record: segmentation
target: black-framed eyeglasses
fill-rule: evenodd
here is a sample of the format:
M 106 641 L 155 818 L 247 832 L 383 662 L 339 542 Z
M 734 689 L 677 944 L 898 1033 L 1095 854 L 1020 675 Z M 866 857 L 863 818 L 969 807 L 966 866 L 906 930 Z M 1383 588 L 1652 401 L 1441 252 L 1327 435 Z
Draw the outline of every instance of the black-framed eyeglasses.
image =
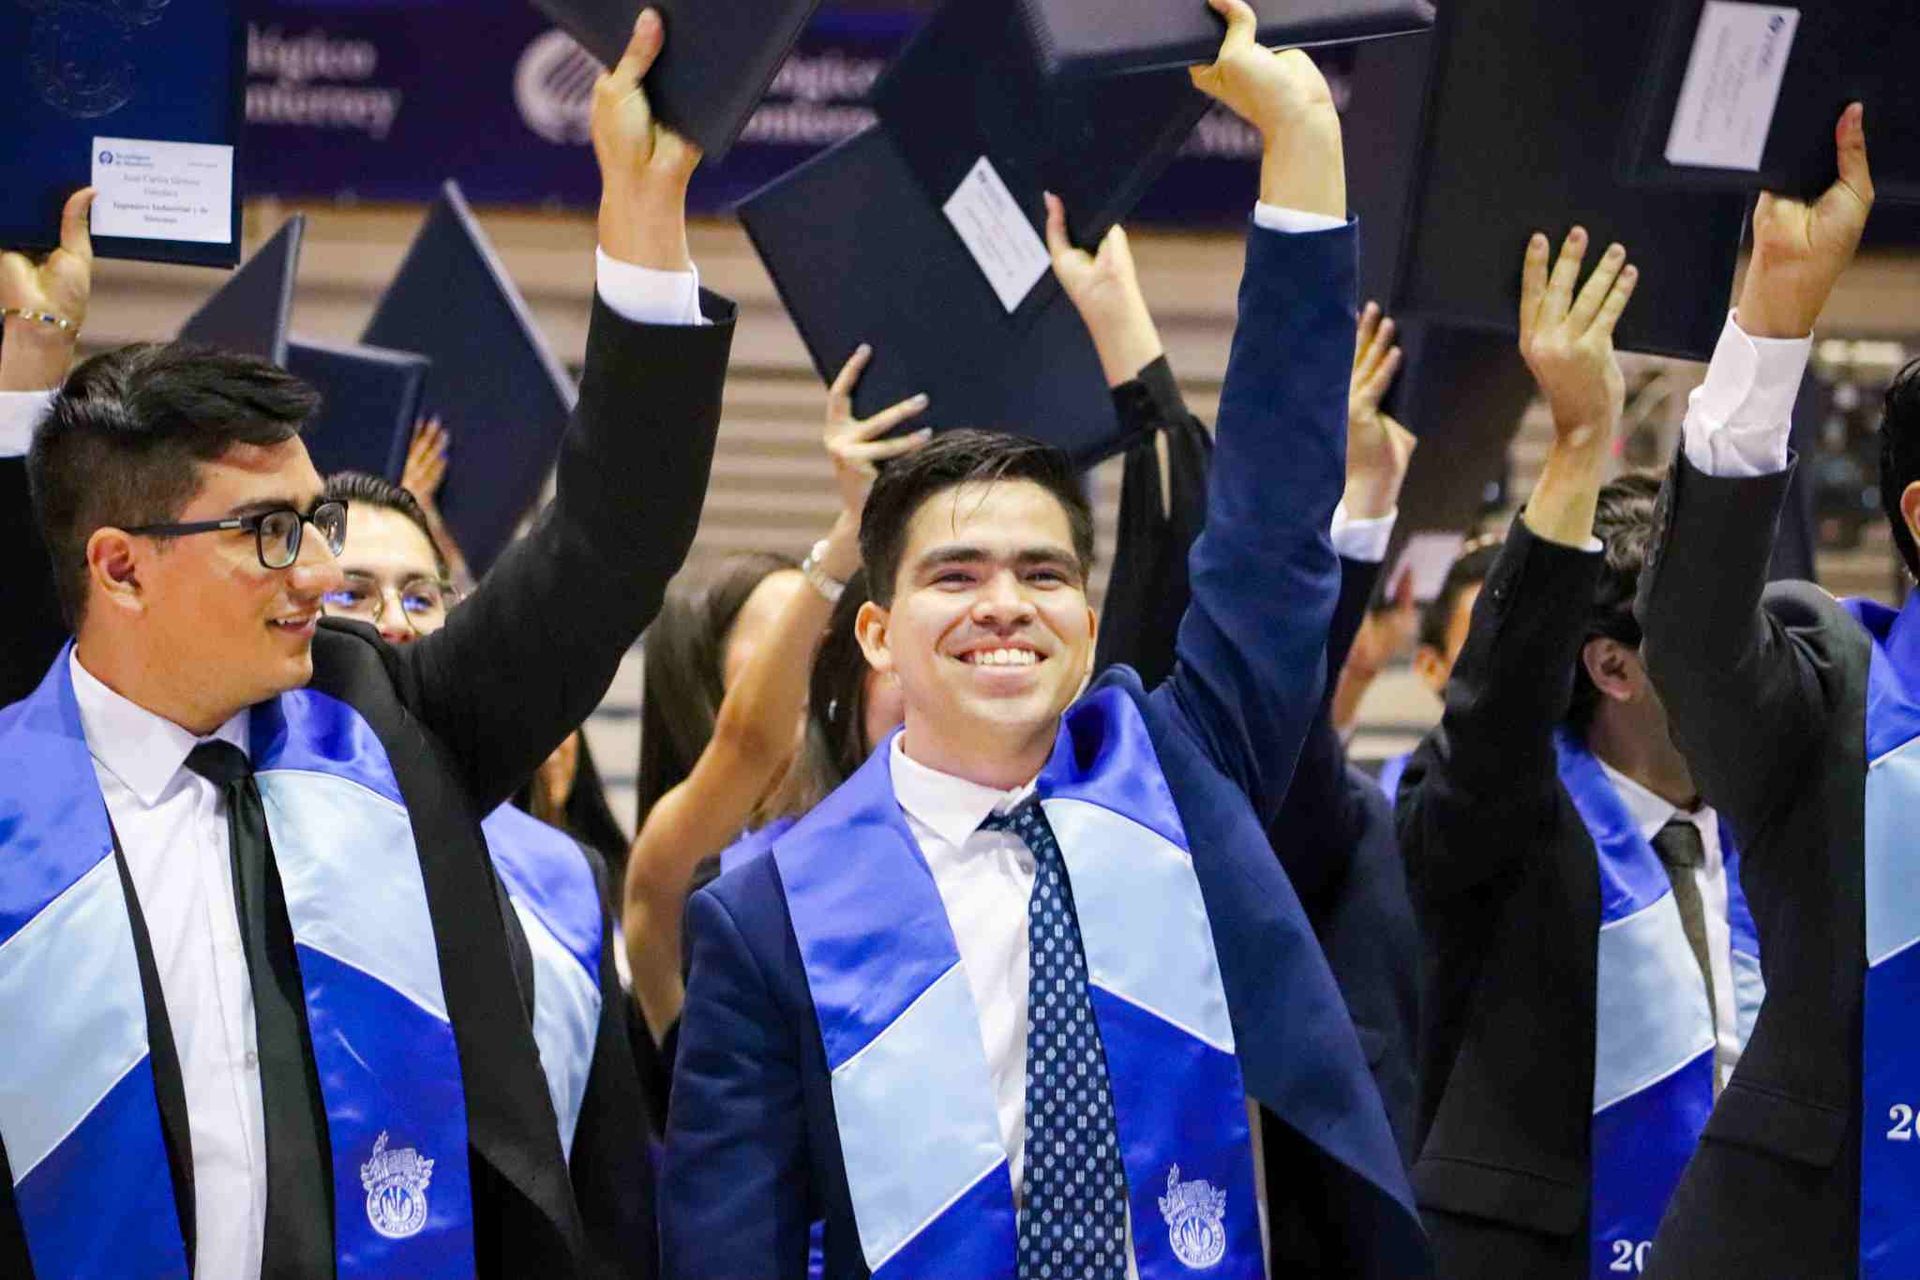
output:
M 224 531 L 250 531 L 255 535 L 258 558 L 262 566 L 271 570 L 286 569 L 298 559 L 305 524 L 312 524 L 332 553 L 338 557 L 345 544 L 348 508 L 344 501 L 322 500 L 305 514 L 290 506 L 277 508 L 253 514 L 215 520 L 138 526 L 126 529 L 126 533 L 157 537 L 173 537 Z
M 352 618 L 378 626 L 385 613 L 391 595 L 398 603 L 401 616 L 416 635 L 425 635 L 444 623 L 448 611 L 458 598 L 450 583 L 436 578 L 418 577 L 390 586 L 370 573 L 350 571 L 345 573 L 341 587 L 323 596 L 323 610 L 328 616 Z

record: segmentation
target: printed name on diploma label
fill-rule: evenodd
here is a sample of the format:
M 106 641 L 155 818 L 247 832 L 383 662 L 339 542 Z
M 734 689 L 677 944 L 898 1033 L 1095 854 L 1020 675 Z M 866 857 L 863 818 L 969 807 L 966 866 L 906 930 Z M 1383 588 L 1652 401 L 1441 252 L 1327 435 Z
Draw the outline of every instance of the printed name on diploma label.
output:
M 1689 58 L 1664 155 L 1671 164 L 1749 171 L 1759 170 L 1799 19 L 1799 9 L 1731 0 L 1706 0 Z
M 993 165 L 985 156 L 980 158 L 942 209 L 1008 313 L 1014 312 L 1052 265 L 1044 241 L 1030 223 Z
M 103 137 L 95 137 L 92 146 L 92 185 L 98 190 L 91 214 L 91 230 L 95 236 L 216 244 L 233 242 L 233 150 L 232 146 Z

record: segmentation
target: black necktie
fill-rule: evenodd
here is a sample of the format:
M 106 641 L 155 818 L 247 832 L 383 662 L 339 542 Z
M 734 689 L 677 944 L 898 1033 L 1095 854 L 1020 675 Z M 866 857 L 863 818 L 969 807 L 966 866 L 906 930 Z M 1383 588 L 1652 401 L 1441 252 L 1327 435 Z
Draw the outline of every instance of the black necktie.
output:
M 186 766 L 221 789 L 226 805 L 236 908 L 253 998 L 258 1068 L 263 1105 L 268 1183 L 262 1275 L 266 1277 L 332 1277 L 333 1268 L 331 1181 L 324 1112 L 310 1048 L 303 993 L 282 887 L 273 858 L 262 802 L 247 755 L 227 742 L 209 740 L 192 749 Z
M 1713 1014 L 1717 1046 L 1718 1029 L 1715 993 L 1706 928 L 1705 906 L 1695 872 L 1705 864 L 1704 842 L 1696 824 L 1684 817 L 1675 817 L 1655 835 L 1652 843 L 1667 870 L 1685 934 L 1698 964 L 1705 986 L 1709 1010 Z

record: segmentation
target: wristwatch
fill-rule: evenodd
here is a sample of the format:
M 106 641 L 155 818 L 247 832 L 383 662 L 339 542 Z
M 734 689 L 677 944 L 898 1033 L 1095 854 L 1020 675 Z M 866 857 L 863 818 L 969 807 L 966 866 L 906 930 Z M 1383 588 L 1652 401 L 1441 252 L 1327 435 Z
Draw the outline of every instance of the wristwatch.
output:
M 800 570 L 806 580 L 830 605 L 837 604 L 845 591 L 846 583 L 833 577 L 824 570 L 822 562 L 828 551 L 829 544 L 827 539 L 821 539 L 814 544 L 800 566 Z

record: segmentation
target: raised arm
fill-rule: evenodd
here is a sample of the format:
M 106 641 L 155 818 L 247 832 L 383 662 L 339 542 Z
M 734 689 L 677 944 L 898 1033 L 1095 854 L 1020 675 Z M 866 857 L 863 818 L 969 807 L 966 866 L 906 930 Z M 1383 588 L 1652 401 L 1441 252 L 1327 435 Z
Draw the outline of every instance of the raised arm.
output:
M 1328 528 L 1342 490 L 1347 381 L 1352 358 L 1356 234 L 1347 218 L 1340 124 L 1325 80 L 1304 52 L 1264 50 L 1253 38 L 1257 20 L 1243 0 L 1209 0 L 1229 26 L 1216 62 L 1193 71 L 1196 84 L 1252 124 L 1265 141 L 1257 222 L 1302 230 L 1251 229 L 1236 328 L 1217 425 L 1206 522 L 1190 556 L 1191 602 L 1178 634 L 1174 672 L 1154 693 L 1223 772 L 1243 789 L 1264 821 L 1278 809 L 1302 739 L 1320 701 L 1326 632 L 1339 584 Z
M 1776 801 L 1792 794 L 1805 753 L 1822 740 L 1816 732 L 1838 687 L 1818 626 L 1791 626 L 1761 606 L 1767 570 L 1791 466 L 1788 447 L 1791 408 L 1811 349 L 1811 333 L 1835 284 L 1856 251 L 1873 199 L 1861 106 L 1848 106 L 1836 126 L 1839 177 L 1817 201 L 1809 203 L 1763 193 L 1754 212 L 1754 244 L 1737 308 L 1725 327 L 1703 386 L 1694 393 L 1683 428 L 1684 446 L 1662 492 L 1659 554 L 1649 557 L 1636 607 L 1643 631 L 1645 663 L 1705 795 L 1746 829 L 1759 825 Z
M 622 920 L 635 996 L 657 1042 L 680 1015 L 684 999 L 681 924 L 694 869 L 737 837 L 792 759 L 806 699 L 811 665 L 835 603 L 812 587 L 796 592 L 783 610 L 770 637 L 759 646 L 721 702 L 712 737 L 686 778 L 654 804 L 634 842 L 626 873 Z M 849 360 L 830 388 L 824 442 L 833 463 L 843 509 L 819 549 L 817 568 L 829 578 L 843 584 L 859 567 L 859 518 L 877 463 L 913 450 L 929 437 L 925 430 L 889 439 L 879 438 L 926 408 L 926 396 L 915 396 L 862 421 L 852 415 L 852 394 L 872 351 L 863 344 Z
M 685 285 L 690 299 L 694 276 L 686 242 L 684 195 L 700 152 L 653 119 L 639 81 L 662 47 L 660 16 L 644 10 L 623 60 L 595 84 L 591 128 L 603 186 L 599 221 L 603 293 L 595 304 L 577 410 L 560 447 L 555 498 L 528 536 L 507 550 L 469 601 L 432 637 L 392 653 L 397 685 L 411 708 L 451 750 L 480 812 L 505 799 L 597 705 L 624 654 L 657 611 L 666 583 L 683 561 L 695 533 L 708 477 L 732 330 L 732 304 L 709 297 L 705 325 L 694 314 L 673 316 L 677 323 L 634 323 L 612 310 L 604 291 L 609 270 Z
M 1418 749 L 1401 785 L 1397 821 L 1411 887 L 1430 906 L 1486 883 L 1529 850 L 1529 841 L 1501 833 L 1530 833 L 1550 814 L 1557 786 L 1553 732 L 1567 711 L 1575 662 L 1601 566 L 1592 526 L 1624 397 L 1624 383 L 1612 345 L 1613 330 L 1638 279 L 1621 246 L 1611 245 L 1576 296 L 1587 236 L 1576 226 L 1549 270 L 1549 241 L 1537 233 L 1526 248 L 1519 320 L 1520 348 L 1550 407 L 1555 435 L 1540 479 L 1475 605 L 1469 637 L 1450 678 L 1441 722 Z

